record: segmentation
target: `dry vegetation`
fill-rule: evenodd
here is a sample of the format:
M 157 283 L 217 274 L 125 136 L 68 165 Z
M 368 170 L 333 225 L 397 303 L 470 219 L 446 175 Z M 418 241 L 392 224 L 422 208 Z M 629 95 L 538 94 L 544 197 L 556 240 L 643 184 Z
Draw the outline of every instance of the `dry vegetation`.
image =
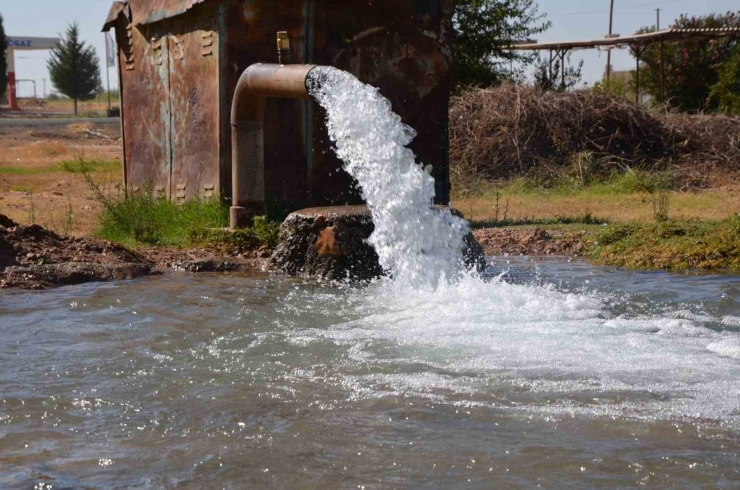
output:
M 465 186 L 476 179 L 503 180 L 519 177 L 549 180 L 565 177 L 579 179 L 585 184 L 594 179 L 632 170 L 669 171 L 679 181 L 681 190 L 704 189 L 735 178 L 740 170 L 740 118 L 717 116 L 692 116 L 645 110 L 622 98 L 603 92 L 590 90 L 566 93 L 542 92 L 537 89 L 511 85 L 496 88 L 470 91 L 452 99 L 450 130 L 450 156 L 453 179 L 458 186 Z

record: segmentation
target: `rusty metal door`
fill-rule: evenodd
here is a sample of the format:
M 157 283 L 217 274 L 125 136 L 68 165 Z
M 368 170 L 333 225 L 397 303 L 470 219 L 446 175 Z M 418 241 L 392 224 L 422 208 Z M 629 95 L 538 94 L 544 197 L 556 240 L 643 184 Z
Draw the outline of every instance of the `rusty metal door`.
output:
M 219 97 L 219 35 L 215 16 L 203 17 L 194 22 L 189 18 L 176 20 L 169 25 L 171 33 L 168 37 L 170 64 L 170 99 L 172 115 L 171 137 L 172 163 L 171 195 L 176 202 L 183 202 L 192 196 L 211 197 L 219 192 L 220 150 Z
M 124 148 L 126 164 L 126 183 L 131 191 L 152 191 L 157 197 L 170 197 L 171 155 L 170 132 L 171 120 L 169 78 L 168 44 L 165 36 L 152 27 L 136 28 L 129 24 L 125 29 L 121 45 L 122 66 L 121 79 L 127 103 L 123 107 L 123 120 L 125 139 Z

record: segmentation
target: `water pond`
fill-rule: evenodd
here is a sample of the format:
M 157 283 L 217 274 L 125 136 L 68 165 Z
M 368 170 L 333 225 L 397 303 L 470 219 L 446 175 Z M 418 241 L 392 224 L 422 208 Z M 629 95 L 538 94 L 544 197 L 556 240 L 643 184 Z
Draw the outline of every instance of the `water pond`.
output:
M 717 275 L 677 275 L 594 268 L 580 261 L 516 259 L 495 259 L 485 281 L 472 278 L 427 293 L 384 282 L 360 288 L 268 276 L 171 274 L 128 282 L 72 287 L 37 293 L 3 293 L 0 300 L 0 489 L 18 489 L 413 488 L 584 488 L 739 488 L 740 476 L 740 277 Z

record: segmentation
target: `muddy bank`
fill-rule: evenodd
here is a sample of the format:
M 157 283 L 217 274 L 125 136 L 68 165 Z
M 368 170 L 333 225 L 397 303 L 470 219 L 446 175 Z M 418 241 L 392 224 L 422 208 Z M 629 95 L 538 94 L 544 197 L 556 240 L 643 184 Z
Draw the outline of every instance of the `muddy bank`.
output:
M 90 282 L 131 279 L 160 273 L 166 269 L 189 272 L 226 272 L 242 270 L 264 269 L 267 261 L 265 250 L 259 250 L 231 254 L 224 250 L 199 248 L 195 249 L 180 249 L 152 248 L 133 251 L 111 242 L 95 238 L 67 237 L 59 235 L 38 225 L 20 226 L 5 215 L 0 215 L 0 289 L 16 289 L 39 290 L 58 286 L 82 284 Z
M 54 286 L 79 284 L 94 281 L 131 279 L 153 273 L 152 263 L 140 255 L 116 244 L 95 238 L 63 237 L 38 225 L 20 226 L 4 215 L 0 215 L 0 288 L 43 289 Z
M 568 230 L 546 230 L 539 228 L 528 230 L 520 230 L 509 228 L 487 228 L 473 231 L 473 235 L 483 248 L 486 256 L 518 255 L 539 256 L 567 256 L 580 257 L 585 255 L 587 243 L 586 238 L 586 232 L 575 232 Z

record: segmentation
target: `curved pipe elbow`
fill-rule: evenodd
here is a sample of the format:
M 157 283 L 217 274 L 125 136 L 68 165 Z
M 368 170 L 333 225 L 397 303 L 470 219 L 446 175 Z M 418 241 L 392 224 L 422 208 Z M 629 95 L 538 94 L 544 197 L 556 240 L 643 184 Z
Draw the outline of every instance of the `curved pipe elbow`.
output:
M 254 102 L 261 98 L 304 99 L 310 98 L 308 91 L 307 84 L 309 74 L 317 65 L 284 65 L 259 63 L 250 66 L 242 74 L 237 85 L 232 105 L 231 118 L 232 124 L 242 121 L 254 121 L 262 118 L 260 104 Z

